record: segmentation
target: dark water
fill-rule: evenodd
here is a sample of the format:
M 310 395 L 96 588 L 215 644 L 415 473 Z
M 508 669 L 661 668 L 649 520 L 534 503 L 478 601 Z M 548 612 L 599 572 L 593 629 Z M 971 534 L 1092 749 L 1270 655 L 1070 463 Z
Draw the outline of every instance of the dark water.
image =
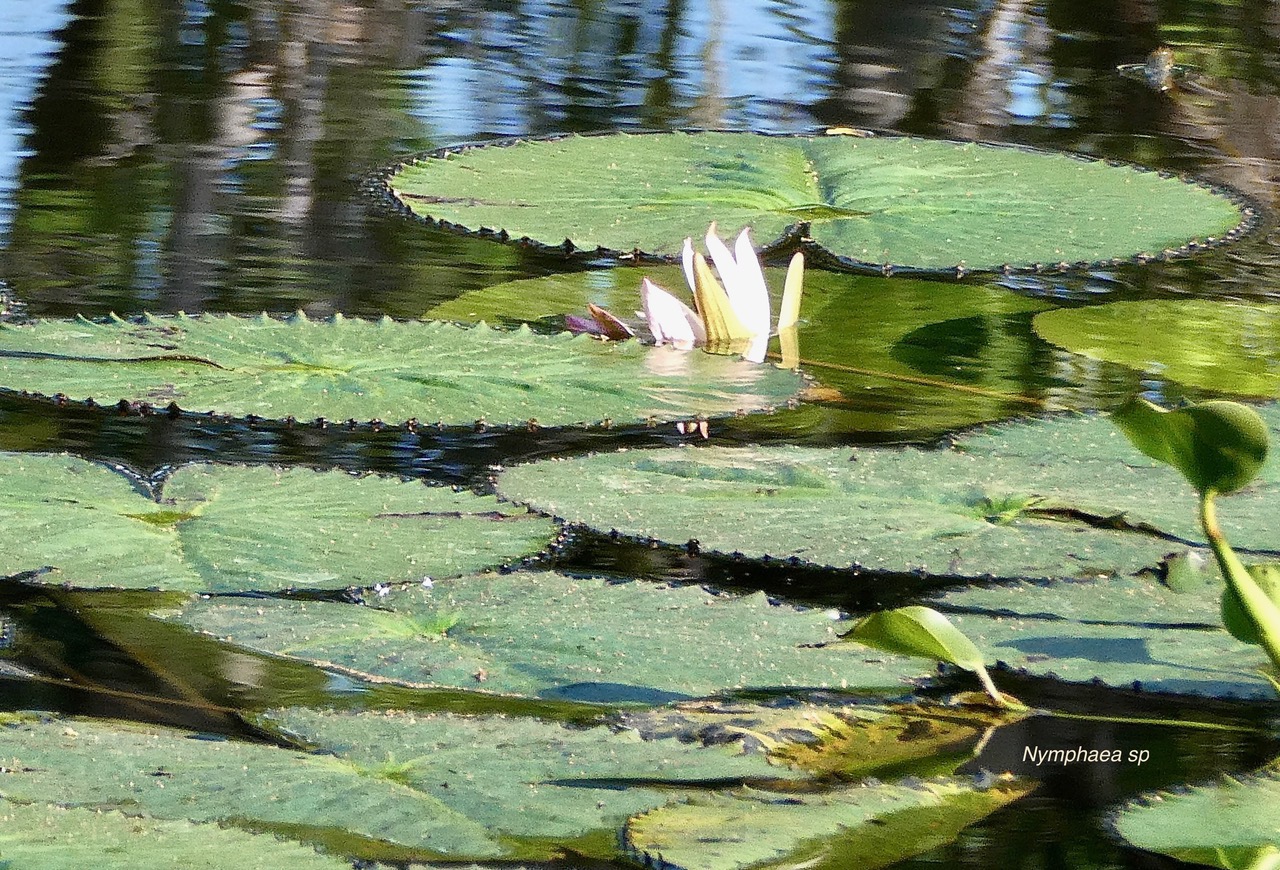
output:
M 792 131 L 843 124 L 933 136 L 1022 143 L 1138 162 L 1231 185 L 1269 209 L 1276 205 L 1280 168 L 1280 4 L 1256 0 L 1233 3 L 1088 0 L 883 3 L 815 0 L 413 3 L 407 0 L 210 2 L 0 0 L 0 272 L 8 314 L 54 316 L 213 311 L 415 316 L 463 292 L 569 267 L 553 257 L 425 229 L 370 208 L 359 178 L 398 155 L 465 141 L 572 131 L 701 127 Z M 36 591 L 0 586 L 0 706 L 122 716 L 255 737 L 235 713 L 281 703 L 344 703 L 477 710 L 466 693 L 405 693 L 356 685 L 316 670 L 251 656 L 137 617 L 154 598 Z M 548 454 L 674 439 L 667 432 L 480 433 L 297 427 L 131 416 L 0 396 L 0 449 L 66 450 L 151 471 L 197 459 L 292 462 L 392 472 L 454 483 L 478 483 L 491 465 Z M 1003 735 L 982 758 L 996 768 L 1025 743 L 1150 749 L 1153 761 L 1139 768 L 1055 771 L 1036 794 L 967 831 L 958 842 L 902 866 L 1025 867 L 1174 867 L 1177 863 L 1121 848 L 1104 832 L 1103 812 L 1136 792 L 1257 766 L 1280 749 L 1260 728 L 1236 732 L 1037 719 Z M 1025 317 L 980 325 L 951 323 L 918 329 L 900 349 L 917 369 L 997 379 L 1002 389 L 1079 408 L 1106 407 L 1140 386 L 1178 396 L 1184 391 L 1115 367 L 1082 363 L 1036 339 Z M 1269 222 L 1241 245 L 1189 260 L 1054 276 L 970 280 L 1059 305 L 1189 296 L 1280 302 L 1280 236 Z M 941 400 L 871 384 L 831 412 L 719 427 L 715 440 L 781 439 L 833 444 L 934 437 L 949 427 L 1017 413 L 1016 403 L 958 409 Z M 892 602 L 842 598 L 833 574 L 766 570 L 585 538 L 561 557 L 563 567 L 753 588 L 853 609 Z M 1199 72 L 1185 87 L 1164 94 L 1114 72 L 1167 42 Z M 1171 717 L 1186 709 L 1130 694 L 1076 692 L 1052 701 L 1082 711 Z M 1264 713 L 1252 707 L 1198 709 L 1197 716 L 1259 727 Z M 1029 683 L 1020 693 L 1045 700 L 1053 688 Z

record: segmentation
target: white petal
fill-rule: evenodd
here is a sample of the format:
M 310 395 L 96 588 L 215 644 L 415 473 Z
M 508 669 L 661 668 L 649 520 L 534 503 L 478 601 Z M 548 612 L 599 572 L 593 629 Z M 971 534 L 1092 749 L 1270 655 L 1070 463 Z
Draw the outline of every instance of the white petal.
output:
M 756 335 L 768 335 L 770 331 L 770 301 L 762 269 L 751 244 L 748 229 L 743 229 L 735 244 L 736 262 L 739 284 L 737 291 L 727 289 L 731 304 L 742 323 Z
M 725 289 L 735 314 L 739 313 L 739 303 L 734 301 L 735 289 L 740 283 L 738 266 L 733 255 L 725 244 L 715 233 L 716 224 L 712 223 L 705 240 L 708 252 L 719 276 L 721 282 Z
M 770 336 L 767 331 L 763 333 L 757 333 L 752 339 L 749 345 L 743 352 L 743 359 L 753 363 L 763 363 L 766 356 Z
M 686 280 L 686 284 L 691 294 L 694 292 L 695 282 L 693 266 L 694 251 L 691 238 L 686 237 L 684 241 L 682 252 L 682 266 Z
M 670 343 L 682 350 L 688 350 L 706 341 L 705 329 L 695 312 L 675 297 L 646 278 L 642 281 L 641 294 L 645 317 L 657 344 Z

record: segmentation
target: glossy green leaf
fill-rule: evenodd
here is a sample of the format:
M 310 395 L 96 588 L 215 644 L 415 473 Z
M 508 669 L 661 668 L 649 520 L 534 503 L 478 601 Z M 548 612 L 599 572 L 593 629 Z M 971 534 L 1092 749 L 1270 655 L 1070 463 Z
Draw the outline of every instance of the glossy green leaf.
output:
M 944 615 L 929 607 L 915 605 L 876 612 L 860 620 L 844 638 L 869 646 L 904 655 L 919 656 L 953 664 L 965 670 L 976 671 L 984 667 L 983 656 L 970 640 L 955 628 Z
M 1040 343 L 1029 330 L 1030 313 L 1047 307 L 1043 302 L 993 286 L 853 275 L 809 269 L 805 275 L 798 338 L 802 370 L 824 387 L 840 391 L 823 405 L 754 422 L 795 433 L 795 414 L 806 414 L 812 428 L 821 431 L 944 431 L 1008 416 L 1032 406 L 1006 397 L 1028 391 L 1024 373 L 1034 369 Z M 687 292 L 680 267 L 656 265 L 567 273 L 505 283 L 468 293 L 428 310 L 426 317 L 463 322 L 535 322 L 544 327 L 560 328 L 564 315 L 585 313 L 593 303 L 629 319 L 639 307 L 641 279 L 646 277 L 682 298 Z M 785 270 L 768 268 L 765 281 L 774 293 L 770 309 L 779 310 Z M 922 377 L 942 382 L 936 386 L 904 379 Z
M 1261 645 L 1262 640 L 1255 623 L 1237 594 L 1230 586 L 1223 586 L 1221 601 L 1221 615 L 1223 624 L 1233 637 L 1250 644 Z M 1280 606 L 1280 564 L 1270 563 L 1247 566 L 1249 573 L 1260 588 L 1274 602 Z
M 884 867 L 952 841 L 959 831 L 1030 791 L 1028 785 L 1010 782 L 980 791 L 967 779 L 943 779 L 907 785 L 869 784 L 817 794 L 795 794 L 749 790 L 713 795 L 670 806 L 633 818 L 626 827 L 626 845 L 641 859 L 668 870 L 724 870 L 780 868 L 859 868 L 867 870 Z
M 172 618 L 251 649 L 301 658 L 366 677 L 415 685 L 460 687 L 578 701 L 659 703 L 741 687 L 798 687 L 901 688 L 908 679 L 927 676 L 933 668 L 920 662 L 874 654 L 850 644 L 805 648 L 835 640 L 835 622 L 824 612 L 771 604 L 762 593 L 746 596 L 714 594 L 696 587 L 669 587 L 640 582 L 616 583 L 547 572 L 474 576 L 439 582 L 431 589 L 413 588 L 393 591 L 374 608 L 324 602 L 220 600 L 195 600 Z
M 473 425 L 480 418 L 494 425 L 523 425 L 532 419 L 545 426 L 682 419 L 764 409 L 784 402 L 801 387 L 795 374 L 731 359 L 643 346 L 638 342 L 602 343 L 586 336 L 548 335 L 428 322 L 287 319 L 179 315 L 131 321 L 42 321 L 25 326 L 0 325 L 0 388 L 114 403 L 123 400 L 245 416 L 439 422 L 450 425 Z
M 1216 299 L 1179 299 L 1114 303 L 1046 312 L 1035 317 L 1034 329 L 1042 338 L 1070 352 L 1150 373 L 1151 377 L 1196 387 L 1243 395 L 1274 397 L 1280 394 L 1280 370 L 1275 363 L 1280 356 L 1280 306 L 1253 303 L 1246 306 Z
M 1180 594 L 1152 581 L 1135 578 L 1112 578 L 1091 582 L 1062 582 L 1046 585 L 1024 583 L 991 588 L 971 588 L 949 593 L 933 601 L 988 657 L 1017 670 L 1077 683 L 1097 681 L 1112 687 L 1130 688 L 1137 684 L 1147 692 L 1215 697 L 1274 698 L 1274 689 L 1260 670 L 1268 661 L 1261 649 L 1237 640 L 1221 627 L 1217 596 Z
M 254 834 L 214 824 L 197 824 L 183 820 L 160 820 L 131 813 L 35 804 L 21 804 L 0 799 L 0 867 L 27 870 L 66 870 L 70 868 L 92 868 L 96 870 L 244 870 L 350 870 L 350 860 L 318 853 L 310 846 L 283 841 L 270 834 Z
M 751 447 L 626 451 L 508 468 L 498 479 L 499 493 L 576 524 L 679 544 L 695 538 L 704 550 L 800 560 L 821 565 L 960 577 L 1041 578 L 1127 574 L 1159 565 L 1167 554 L 1201 538 L 1195 496 L 1175 470 L 1141 455 L 1105 417 L 1061 417 L 996 426 L 961 437 L 945 449 Z M 1267 550 L 1278 546 L 1272 521 L 1280 503 L 1280 468 L 1273 461 L 1261 471 L 1262 484 L 1223 501 L 1220 520 L 1228 537 L 1238 548 Z M 1280 423 L 1280 412 L 1273 406 L 1260 410 L 1273 431 Z
M 1197 490 L 1231 493 L 1247 485 L 1259 472 L 1266 460 L 1269 440 L 1267 425 L 1253 408 L 1235 402 L 1210 401 L 1167 411 L 1141 398 L 1132 400 L 1111 416 L 1117 425 L 1143 453 L 1178 469 Z
M 1135 847 L 1172 856 L 1178 860 L 1230 870 L 1255 870 L 1275 867 L 1280 857 L 1280 779 L 1275 770 L 1266 770 L 1257 774 L 1223 779 L 1213 784 L 1143 796 L 1118 812 L 1112 819 L 1113 830 Z
M 571 843 L 607 858 L 616 851 L 617 831 L 629 816 L 691 795 L 690 787 L 702 783 L 804 778 L 804 774 L 771 765 L 762 752 L 743 752 L 740 747 L 704 747 L 671 739 L 645 740 L 633 731 L 605 727 L 575 728 L 533 720 L 502 717 L 481 718 L 389 712 L 349 713 L 291 709 L 270 712 L 267 720 L 374 777 L 392 779 L 431 797 L 480 825 L 511 854 L 523 858 L 552 858 L 558 844 Z
M 134 480 L 108 467 L 65 455 L 0 453 L 0 517 L 9 543 L 0 551 L 0 576 L 29 572 L 31 581 L 82 588 L 114 587 L 212 591 L 278 590 L 288 588 L 336 589 L 459 574 L 501 565 L 544 549 L 557 534 L 553 523 L 488 497 L 384 477 L 261 466 L 189 465 L 172 472 L 152 498 L 141 493 Z
M 402 202 L 421 216 L 476 230 L 486 228 L 556 246 L 568 238 L 577 248 L 673 255 L 685 236 L 699 237 L 713 220 L 728 234 L 750 225 L 759 243 L 772 242 L 804 225 L 812 239 L 844 262 L 905 265 L 929 269 L 996 269 L 1008 264 L 1098 261 L 1181 247 L 1191 239 L 1225 235 L 1243 221 L 1239 205 L 1205 188 L 1135 168 L 1113 166 L 1068 155 L 986 145 L 891 137 L 765 136 L 748 133 L 579 136 L 452 150 L 404 166 L 389 183 Z

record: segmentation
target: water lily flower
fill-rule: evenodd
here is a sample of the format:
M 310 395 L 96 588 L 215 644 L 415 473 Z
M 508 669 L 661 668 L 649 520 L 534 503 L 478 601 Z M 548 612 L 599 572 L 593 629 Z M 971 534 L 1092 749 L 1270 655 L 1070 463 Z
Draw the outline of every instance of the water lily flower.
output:
M 747 228 L 740 233 L 732 250 L 717 236 L 714 222 L 706 235 L 707 249 L 715 266 L 714 273 L 703 255 L 693 249 L 692 239 L 685 239 L 682 255 L 684 275 L 693 295 L 696 311 L 647 278 L 642 283 L 641 292 L 645 318 L 656 343 L 669 343 L 680 349 L 702 347 L 713 353 L 741 353 L 749 362 L 763 362 L 771 332 L 770 301 L 761 266 L 752 246 Z M 776 330 L 783 340 L 785 364 L 789 346 L 793 347 L 803 281 L 804 257 L 798 251 L 790 261 Z
M 712 353 L 741 355 L 750 362 L 764 362 L 771 330 L 770 300 L 762 268 L 751 244 L 748 228 L 739 234 L 732 250 L 717 236 L 714 222 L 707 232 L 706 243 L 715 271 L 700 252 L 694 250 L 691 238 L 685 238 L 682 254 L 682 268 L 693 298 L 693 308 L 647 278 L 641 282 L 642 313 L 656 344 L 668 344 L 685 351 L 699 346 Z M 787 271 L 776 331 L 780 338 L 784 367 L 795 367 L 798 363 L 796 332 L 803 281 L 804 257 L 798 251 L 793 257 Z M 622 340 L 635 334 L 626 324 L 599 306 L 589 305 L 591 319 L 575 316 L 566 317 L 566 327 L 575 332 L 586 332 L 606 339 Z

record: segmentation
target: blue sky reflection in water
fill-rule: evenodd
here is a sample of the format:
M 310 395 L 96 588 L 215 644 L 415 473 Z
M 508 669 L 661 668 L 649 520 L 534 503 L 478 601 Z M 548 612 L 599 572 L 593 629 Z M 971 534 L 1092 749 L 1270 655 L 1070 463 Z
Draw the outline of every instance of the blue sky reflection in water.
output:
M 493 137 L 577 131 L 703 127 L 792 131 L 839 124 L 1061 148 L 1197 174 L 1236 186 L 1268 207 L 1276 206 L 1280 146 L 1280 6 L 1266 2 L 1092 0 L 933 2 L 566 2 L 164 2 L 157 0 L 0 0 L 0 277 L 36 316 L 210 310 L 413 317 L 462 292 L 558 270 L 565 264 L 513 248 L 428 230 L 370 211 L 355 184 L 361 174 L 406 152 Z M 1103 835 L 1099 814 L 1130 793 L 1262 763 L 1274 749 L 1266 741 L 1126 727 L 1053 727 L 1036 720 L 988 749 L 993 766 L 1025 744 L 1149 747 L 1163 763 L 1143 770 L 1056 773 L 1039 794 L 911 866 L 1140 866 Z M 67 449 L 151 468 L 196 457 L 315 462 L 464 481 L 478 479 L 489 463 L 556 448 L 536 438 L 432 440 L 400 434 L 258 431 L 115 419 L 0 399 L 0 436 L 6 449 Z M 1149 376 L 1064 354 L 1035 339 L 1026 316 L 997 305 L 914 326 L 893 348 L 893 357 L 926 376 L 989 384 L 1077 407 L 1103 407 L 1139 387 L 1173 398 L 1188 392 Z M 1238 248 L 1186 262 L 970 283 L 984 294 L 1015 292 L 1059 305 L 1195 295 L 1272 302 L 1280 295 L 1280 239 L 1267 229 Z M 870 382 L 827 417 L 784 418 L 772 432 L 759 422 L 728 430 L 733 438 L 809 438 L 820 424 L 829 442 L 923 433 L 894 427 L 908 393 Z M 602 545 L 584 564 L 677 579 L 743 582 L 743 572 L 648 552 L 610 552 Z M 22 621 L 14 648 L 81 647 L 80 669 L 125 653 L 86 641 L 89 632 L 68 615 L 44 615 Z M 1161 94 L 1113 72 L 1166 42 L 1201 73 L 1182 90 Z M 220 701 L 264 706 L 315 675 L 293 673 Z M 54 706 L 86 703 L 25 683 L 20 697 Z M 1017 413 L 1024 405 L 992 403 L 981 419 Z M 134 664 L 129 685 L 150 691 L 146 669 Z M 597 432 L 591 447 L 616 444 Z

